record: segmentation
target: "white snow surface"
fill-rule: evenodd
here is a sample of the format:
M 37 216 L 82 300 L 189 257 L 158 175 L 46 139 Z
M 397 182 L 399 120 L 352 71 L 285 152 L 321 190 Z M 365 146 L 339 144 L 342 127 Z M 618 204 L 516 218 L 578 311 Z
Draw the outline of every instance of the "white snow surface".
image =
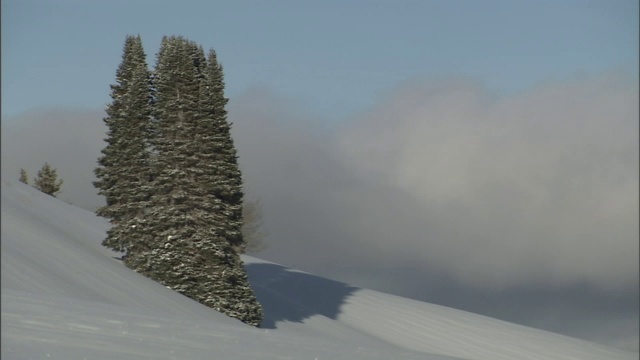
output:
M 118 255 L 100 245 L 109 226 L 107 222 L 91 213 L 53 198 L 17 181 L 2 180 L 1 285 L 1 355 L 2 360 L 35 359 L 303 359 L 411 359 L 434 360 L 454 359 L 495 360 L 507 359 L 544 360 L 637 359 L 638 355 L 589 342 L 449 308 L 355 287 L 251 257 L 243 257 L 253 286 L 267 314 L 261 328 L 254 328 L 199 304 L 128 269 L 117 259 Z

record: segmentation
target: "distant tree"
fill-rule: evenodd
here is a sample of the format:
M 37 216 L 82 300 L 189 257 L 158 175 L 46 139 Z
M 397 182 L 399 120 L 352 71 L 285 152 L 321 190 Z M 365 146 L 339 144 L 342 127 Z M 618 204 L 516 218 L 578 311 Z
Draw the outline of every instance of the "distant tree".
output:
M 136 240 L 123 260 L 127 266 L 205 305 L 252 325 L 258 326 L 263 316 L 262 309 L 251 288 L 241 259 L 234 247 L 244 242 L 240 230 L 242 223 L 241 203 L 242 198 L 240 173 L 236 163 L 236 152 L 230 137 L 226 116 L 221 67 L 215 62 L 208 61 L 201 47 L 181 37 L 163 37 L 154 72 L 153 138 L 151 143 L 153 150 L 151 193 L 143 222 L 138 218 L 127 219 L 122 225 L 135 232 Z
M 60 188 L 63 183 L 63 179 L 58 181 L 56 169 L 52 168 L 46 161 L 42 168 L 38 171 L 37 176 L 34 180 L 34 187 L 44 193 L 56 197 L 57 192 L 60 192 Z
M 98 180 L 94 182 L 99 194 L 106 197 L 106 205 L 97 209 L 97 214 L 110 220 L 113 225 L 108 231 L 103 245 L 117 251 L 128 251 L 137 237 L 135 233 L 144 225 L 144 210 L 147 206 L 151 190 L 149 186 L 150 174 L 150 162 L 149 139 L 151 135 L 151 112 L 152 98 L 151 75 L 148 69 L 141 39 L 139 36 L 126 36 L 122 60 L 116 72 L 116 83 L 110 87 L 112 101 L 106 108 L 107 117 L 103 120 L 108 127 L 107 144 L 98 160 L 98 166 L 94 171 Z M 139 224 L 137 229 L 124 224 L 131 220 Z
M 20 176 L 19 181 L 25 184 L 28 184 L 28 175 L 26 171 L 22 167 L 20 170 Z
M 243 218 L 243 224 L 241 230 L 246 246 L 243 248 L 236 250 L 242 253 L 257 253 L 265 249 L 267 246 L 264 241 L 266 234 L 262 229 L 263 223 L 261 202 L 259 198 L 254 197 L 250 200 L 245 198 L 242 210 Z

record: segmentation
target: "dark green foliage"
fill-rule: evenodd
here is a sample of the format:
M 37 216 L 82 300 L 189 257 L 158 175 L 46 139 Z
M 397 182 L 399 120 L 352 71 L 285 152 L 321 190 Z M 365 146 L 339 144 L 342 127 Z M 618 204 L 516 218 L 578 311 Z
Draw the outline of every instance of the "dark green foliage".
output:
M 20 170 L 20 174 L 19 181 L 25 184 L 28 184 L 28 175 L 26 171 L 22 168 Z
M 114 226 L 110 229 L 103 245 L 118 251 L 125 251 L 131 247 L 131 243 L 135 238 L 128 235 L 129 227 L 125 224 L 130 219 L 143 216 L 144 209 L 148 207 L 150 170 L 149 166 L 150 156 L 148 147 L 151 127 L 151 95 L 150 78 L 140 37 L 128 36 L 125 42 L 123 59 L 116 73 L 116 84 L 111 86 L 112 102 L 106 107 L 107 116 L 104 120 L 108 127 L 107 145 L 102 151 L 102 155 L 98 161 L 99 167 L 94 170 L 98 180 L 94 184 L 100 194 L 105 196 L 107 204 L 96 211 L 98 215 L 108 218 Z
M 214 231 L 207 231 L 205 227 L 186 227 L 175 230 L 167 229 L 155 237 L 162 245 L 124 258 L 125 264 L 148 277 L 205 305 L 251 325 L 258 326 L 262 319 L 262 310 L 254 295 L 239 257 L 224 239 L 217 239 Z M 177 235 L 166 235 L 174 232 Z
M 64 180 L 57 180 L 57 174 L 56 169 L 52 168 L 46 161 L 42 168 L 38 171 L 37 176 L 34 180 L 34 187 L 44 193 L 55 197 L 58 192 L 60 192 L 60 188 Z
M 153 76 L 154 100 L 152 114 L 153 118 L 152 157 L 148 160 L 151 173 L 150 192 L 143 190 L 147 200 L 143 216 L 122 218 L 122 222 L 112 229 L 111 236 L 136 238 L 126 249 L 124 261 L 127 266 L 193 299 L 249 324 L 258 325 L 262 318 L 262 310 L 250 287 L 240 258 L 236 250 L 244 244 L 240 230 L 242 223 L 242 183 L 224 107 L 227 101 L 223 93 L 222 70 L 213 56 L 207 60 L 201 47 L 181 37 L 164 37 L 162 42 Z
M 205 84 L 203 92 L 204 98 L 208 100 L 203 108 L 204 120 L 200 123 L 204 133 L 208 135 L 202 138 L 204 144 L 210 144 L 204 148 L 202 154 L 209 166 L 208 170 L 212 177 L 210 183 L 215 184 L 212 190 L 216 197 L 222 201 L 227 218 L 223 226 L 224 236 L 237 251 L 241 253 L 245 251 L 246 246 L 241 230 L 243 222 L 242 205 L 243 200 L 242 181 L 242 176 L 237 163 L 237 155 L 230 131 L 231 127 L 226 118 L 227 114 L 225 107 L 228 101 L 224 94 L 223 70 L 217 59 L 216 53 L 212 49 L 208 55 L 208 62 L 205 71 Z

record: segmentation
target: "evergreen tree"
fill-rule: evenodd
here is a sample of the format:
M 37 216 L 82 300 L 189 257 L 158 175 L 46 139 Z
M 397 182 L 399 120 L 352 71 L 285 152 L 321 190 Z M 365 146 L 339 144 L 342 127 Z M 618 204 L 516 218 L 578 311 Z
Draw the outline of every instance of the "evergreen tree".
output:
M 128 222 L 128 228 L 145 229 L 136 233 L 138 239 L 124 260 L 127 266 L 199 302 L 249 324 L 258 326 L 262 318 L 262 310 L 250 287 L 242 262 L 233 245 L 239 238 L 228 229 L 239 226 L 232 209 L 226 202 L 231 195 L 225 194 L 224 176 L 231 172 L 221 167 L 219 159 L 226 158 L 232 152 L 235 162 L 235 149 L 228 150 L 229 144 L 223 141 L 221 117 L 214 116 L 213 94 L 208 77 L 207 62 L 201 47 L 181 37 L 164 37 L 158 54 L 154 77 L 155 96 L 154 111 L 154 134 L 152 145 L 154 150 L 152 192 L 150 199 L 150 206 L 143 225 Z
M 28 175 L 26 171 L 22 167 L 20 170 L 20 176 L 19 181 L 25 184 L 28 184 Z
M 209 50 L 207 66 L 205 70 L 205 85 L 203 91 L 205 102 L 203 109 L 204 121 L 202 121 L 203 133 L 208 134 L 202 140 L 207 146 L 202 148 L 202 155 L 206 158 L 207 170 L 212 176 L 203 186 L 209 186 L 214 195 L 222 202 L 226 217 L 224 223 L 220 225 L 224 236 L 238 253 L 244 253 L 246 249 L 246 243 L 243 238 L 241 229 L 243 224 L 243 215 L 242 206 L 243 202 L 242 175 L 237 164 L 237 154 L 230 131 L 232 126 L 227 120 L 227 113 L 225 107 L 229 100 L 224 96 L 223 66 L 218 62 L 215 51 Z
M 58 181 L 56 169 L 52 168 L 46 161 L 42 168 L 38 171 L 37 176 L 34 180 L 34 187 L 44 193 L 55 197 L 58 192 L 60 192 L 60 188 L 63 182 L 63 180 Z
M 98 180 L 93 184 L 106 199 L 106 205 L 97 210 L 98 215 L 108 218 L 113 225 L 102 244 L 117 251 L 128 251 L 135 237 L 135 228 L 128 222 L 133 221 L 142 226 L 143 222 L 144 210 L 148 205 L 150 168 L 149 140 L 151 128 L 151 104 L 152 96 L 150 72 L 147 68 L 142 42 L 140 36 L 126 36 L 122 61 L 116 73 L 116 84 L 111 86 L 111 94 L 112 102 L 106 107 L 107 116 L 104 121 L 108 127 L 107 145 L 102 151 L 102 155 L 98 160 L 99 167 L 94 170 Z

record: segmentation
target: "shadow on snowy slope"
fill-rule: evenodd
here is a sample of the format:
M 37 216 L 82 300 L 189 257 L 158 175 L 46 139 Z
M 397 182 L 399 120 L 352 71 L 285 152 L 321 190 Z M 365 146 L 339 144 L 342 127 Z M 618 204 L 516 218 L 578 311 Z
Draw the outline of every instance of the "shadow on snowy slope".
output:
M 335 320 L 340 313 L 340 307 L 352 293 L 359 289 L 353 286 L 284 267 L 280 265 L 269 263 L 250 263 L 245 265 L 254 291 L 264 310 L 265 318 L 259 327 L 269 329 L 275 329 L 278 322 L 284 321 L 301 323 L 305 320 L 315 315 L 321 315 Z

